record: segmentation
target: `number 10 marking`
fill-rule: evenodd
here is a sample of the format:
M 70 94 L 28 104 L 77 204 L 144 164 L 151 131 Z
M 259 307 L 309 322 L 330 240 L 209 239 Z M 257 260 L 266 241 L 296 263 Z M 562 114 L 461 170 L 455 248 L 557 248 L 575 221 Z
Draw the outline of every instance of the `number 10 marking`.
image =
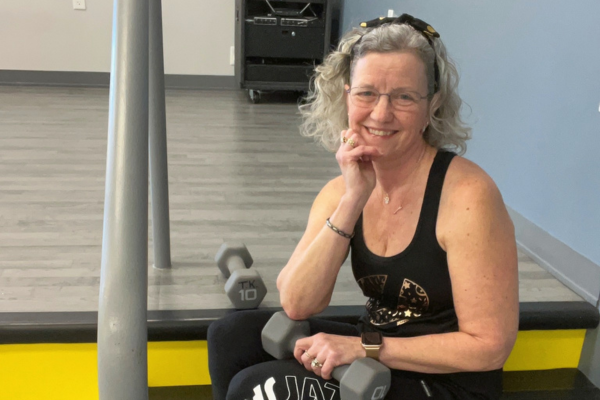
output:
M 238 292 L 241 294 L 241 300 L 244 301 L 248 301 L 255 300 L 257 297 L 257 290 L 255 289 L 247 289 L 245 290 L 243 289 Z

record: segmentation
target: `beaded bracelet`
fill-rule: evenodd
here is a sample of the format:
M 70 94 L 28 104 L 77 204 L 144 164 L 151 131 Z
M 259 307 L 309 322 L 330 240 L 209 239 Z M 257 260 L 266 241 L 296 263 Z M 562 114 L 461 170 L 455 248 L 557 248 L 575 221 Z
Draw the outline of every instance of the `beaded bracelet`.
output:
M 335 232 L 341 236 L 345 237 L 346 238 L 351 239 L 354 237 L 355 233 L 353 232 L 352 234 L 348 234 L 342 231 L 336 227 L 331 223 L 329 218 L 327 218 L 326 223 L 327 226 Z

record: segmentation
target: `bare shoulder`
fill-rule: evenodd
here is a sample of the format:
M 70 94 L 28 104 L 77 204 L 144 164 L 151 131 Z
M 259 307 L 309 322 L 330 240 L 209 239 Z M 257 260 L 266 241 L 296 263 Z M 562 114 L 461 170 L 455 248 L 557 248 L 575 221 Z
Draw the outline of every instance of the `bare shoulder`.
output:
M 473 162 L 457 155 L 453 160 L 448 169 L 442 192 L 438 220 L 438 238 L 443 247 L 446 238 L 467 222 L 476 220 L 483 224 L 485 220 L 490 223 L 499 222 L 507 225 L 507 229 L 512 229 L 512 224 L 499 190 L 492 178 L 480 167 Z
M 501 195 L 494 181 L 483 169 L 473 162 L 457 155 L 451 163 L 447 172 L 442 193 L 442 206 L 449 206 L 467 205 L 474 201 L 497 200 L 501 200 Z

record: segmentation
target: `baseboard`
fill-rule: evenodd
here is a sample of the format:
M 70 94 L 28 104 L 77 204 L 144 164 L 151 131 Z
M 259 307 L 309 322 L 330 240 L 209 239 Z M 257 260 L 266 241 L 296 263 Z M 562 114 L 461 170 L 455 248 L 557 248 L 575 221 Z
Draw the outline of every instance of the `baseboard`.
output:
M 509 208 L 509 212 L 515 226 L 517 242 L 521 250 L 568 287 L 587 301 L 598 306 L 600 294 L 600 266 L 583 256 L 530 221 L 514 210 Z
M 110 73 L 106 72 L 51 71 L 9 70 L 0 70 L 0 85 L 63 86 L 88 87 L 109 87 L 110 81 Z M 169 89 L 201 89 L 224 90 L 232 90 L 239 89 L 234 76 L 202 75 L 185 75 L 167 74 L 165 77 L 165 87 Z

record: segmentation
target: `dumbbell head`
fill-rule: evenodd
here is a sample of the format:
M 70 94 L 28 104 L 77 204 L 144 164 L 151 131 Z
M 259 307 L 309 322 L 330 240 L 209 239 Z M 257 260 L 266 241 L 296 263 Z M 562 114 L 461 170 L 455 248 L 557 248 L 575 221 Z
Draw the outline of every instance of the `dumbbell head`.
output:
M 332 376 L 340 382 L 340 398 L 344 400 L 362 400 L 383 399 L 389 390 L 391 383 L 391 371 L 381 363 L 370 358 L 363 358 L 355 360 L 352 364 L 346 366 L 336 367 L 333 372 Z
M 233 256 L 239 256 L 243 261 L 246 268 L 250 268 L 253 263 L 253 260 L 246 246 L 242 243 L 234 242 L 229 243 L 223 243 L 219 249 L 215 257 L 217 264 L 223 275 L 228 279 L 232 271 L 229 270 L 228 264 L 228 260 Z
M 253 309 L 258 307 L 264 298 L 267 292 L 267 289 L 258 271 L 251 269 L 241 269 L 233 272 L 225 284 L 225 291 L 227 295 L 236 309 Z
M 274 314 L 262 330 L 261 337 L 264 350 L 277 359 L 283 359 L 292 358 L 296 340 L 306 337 L 310 335 L 310 329 L 308 321 L 296 321 L 292 320 L 282 311 Z
M 223 275 L 228 278 L 224 288 L 227 295 L 236 309 L 250 309 L 257 308 L 264 298 L 267 292 L 267 289 L 258 271 L 249 269 L 254 262 L 249 252 L 243 243 L 223 243 L 215 256 L 215 260 Z

